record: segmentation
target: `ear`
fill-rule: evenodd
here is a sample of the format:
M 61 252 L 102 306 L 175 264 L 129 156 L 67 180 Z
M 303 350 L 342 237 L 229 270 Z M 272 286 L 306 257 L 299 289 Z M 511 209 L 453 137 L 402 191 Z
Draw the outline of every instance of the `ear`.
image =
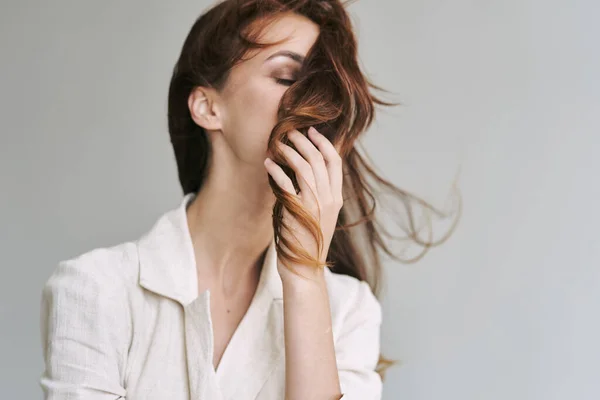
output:
M 191 117 L 196 124 L 208 131 L 218 130 L 222 130 L 221 117 L 217 101 L 217 95 L 213 90 L 203 87 L 197 87 L 192 90 L 188 99 L 188 105 Z

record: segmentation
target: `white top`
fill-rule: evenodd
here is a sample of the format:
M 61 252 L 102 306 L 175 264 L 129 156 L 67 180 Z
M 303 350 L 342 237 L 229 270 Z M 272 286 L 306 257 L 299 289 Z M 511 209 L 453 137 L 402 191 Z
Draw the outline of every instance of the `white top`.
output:
M 216 371 L 213 365 L 213 339 L 209 291 L 198 294 L 195 258 L 187 222 L 186 207 L 195 195 L 191 193 L 185 196 L 178 207 L 165 213 L 141 239 L 106 248 L 97 248 L 69 260 L 61 261 L 44 286 L 41 311 L 41 332 L 45 369 L 40 381 L 47 400 L 79 399 L 94 400 L 124 399 L 133 400 L 284 400 L 285 368 L 282 285 L 278 272 L 275 245 L 273 240 L 265 257 L 257 290 L 248 310 L 227 346 Z M 327 269 L 325 275 L 330 298 L 336 357 L 344 400 L 381 400 L 382 383 L 375 369 L 380 349 L 381 307 L 367 284 L 351 277 L 334 273 Z

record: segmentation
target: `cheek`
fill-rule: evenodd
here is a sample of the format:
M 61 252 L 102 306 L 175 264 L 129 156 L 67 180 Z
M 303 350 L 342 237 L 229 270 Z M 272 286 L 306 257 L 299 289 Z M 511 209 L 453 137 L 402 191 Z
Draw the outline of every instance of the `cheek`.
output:
M 246 109 L 249 120 L 254 121 L 257 127 L 259 126 L 263 129 L 267 129 L 269 133 L 276 123 L 277 111 L 279 103 L 283 94 L 283 90 L 280 90 L 276 85 L 257 81 L 258 82 L 249 84 L 243 98 L 243 102 Z
M 277 120 L 277 112 L 280 100 L 285 90 L 285 87 L 258 80 L 254 82 L 249 81 L 237 90 L 232 103 L 233 109 L 228 113 L 230 117 L 227 126 L 229 132 L 225 132 L 233 141 L 232 145 L 236 147 L 236 151 L 243 159 L 253 162 L 262 163 L 266 154 L 268 138 Z

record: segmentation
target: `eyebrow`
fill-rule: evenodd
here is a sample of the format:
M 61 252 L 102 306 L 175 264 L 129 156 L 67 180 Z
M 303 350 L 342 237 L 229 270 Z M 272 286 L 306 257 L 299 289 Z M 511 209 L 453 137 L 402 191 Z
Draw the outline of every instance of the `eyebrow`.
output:
M 265 62 L 273 58 L 280 56 L 284 56 L 289 58 L 301 64 L 305 61 L 305 57 L 295 52 L 287 50 L 282 50 L 277 52 L 276 52 L 268 57 L 265 61 Z

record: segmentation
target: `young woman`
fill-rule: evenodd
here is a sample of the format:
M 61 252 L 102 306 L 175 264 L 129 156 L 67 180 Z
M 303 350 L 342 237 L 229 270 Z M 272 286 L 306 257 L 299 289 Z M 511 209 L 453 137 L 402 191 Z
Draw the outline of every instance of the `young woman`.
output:
M 376 369 L 380 352 L 381 308 L 375 296 L 380 273 L 376 244 L 388 251 L 374 225 L 374 198 L 366 179 L 367 173 L 389 189 L 394 187 L 377 176 L 358 153 L 354 143 L 372 122 L 375 103 L 389 106 L 369 93 L 369 84 L 357 64 L 356 42 L 348 15 L 339 0 L 224 0 L 203 14 L 191 28 L 173 72 L 169 94 L 169 129 L 184 194 L 179 206 L 165 213 L 142 238 L 107 248 L 98 248 L 59 264 L 43 290 L 42 330 L 45 370 L 40 382 L 47 399 L 210 400 L 335 399 L 380 400 L 383 382 Z M 365 249 L 359 251 L 355 229 L 363 226 Z M 404 191 L 395 191 L 404 201 L 412 197 Z

